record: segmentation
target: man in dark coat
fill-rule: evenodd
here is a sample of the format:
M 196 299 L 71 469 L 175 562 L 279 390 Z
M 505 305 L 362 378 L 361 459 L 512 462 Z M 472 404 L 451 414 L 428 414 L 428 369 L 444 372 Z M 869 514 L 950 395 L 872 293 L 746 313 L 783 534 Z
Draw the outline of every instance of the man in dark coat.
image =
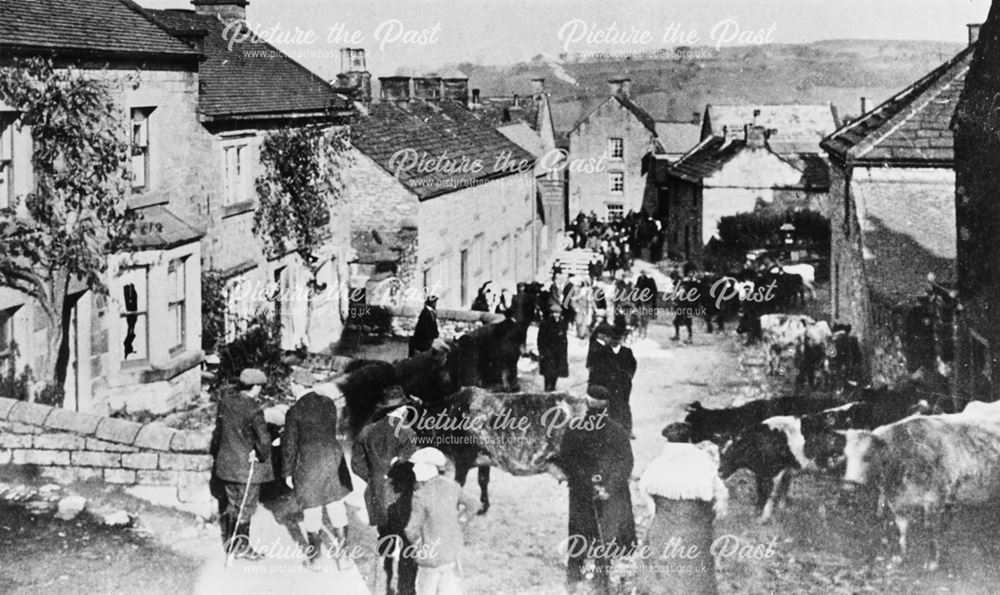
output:
M 413 334 L 409 342 L 409 357 L 413 357 L 416 353 L 430 350 L 433 344 L 433 341 L 439 337 L 436 308 L 437 300 L 437 296 L 430 296 L 425 300 L 425 304 L 419 315 Z
M 569 491 L 569 506 L 568 529 L 570 554 L 567 572 L 569 591 L 584 578 L 584 565 L 588 556 L 581 543 L 589 550 L 595 546 L 609 546 L 603 555 L 594 556 L 597 568 L 594 578 L 602 588 L 597 592 L 607 592 L 611 558 L 630 555 L 636 544 L 636 532 L 629 483 L 634 463 L 628 431 L 616 422 L 605 417 L 590 430 L 570 428 L 564 436 L 558 457 L 558 467 L 566 474 Z M 599 412 L 592 409 L 589 414 L 594 420 L 598 420 Z
M 337 421 L 337 408 L 332 398 L 309 389 L 315 384 L 312 375 L 303 369 L 292 374 L 292 389 L 298 399 L 287 411 L 282 442 L 283 473 L 287 484 L 294 492 L 297 500 L 304 513 L 303 525 L 309 546 L 306 565 L 314 564 L 321 551 L 324 542 L 330 550 L 341 549 L 347 538 L 347 516 L 343 500 L 352 490 L 351 480 L 342 449 L 336 435 Z M 322 519 L 324 508 L 328 514 L 336 541 L 342 546 L 336 549 L 323 530 Z
M 558 304 L 562 309 L 562 316 L 566 319 L 567 323 L 574 323 L 576 314 L 573 304 L 573 300 L 575 288 L 560 265 L 553 268 L 552 279 L 552 283 L 549 288 L 550 301 Z
M 637 292 L 640 310 L 639 315 L 639 322 L 640 336 L 644 339 L 647 335 L 649 321 L 656 318 L 656 310 L 658 306 L 658 289 L 655 280 L 647 274 L 645 269 L 641 271 L 635 283 L 635 288 Z
M 621 326 L 615 326 L 609 332 L 609 341 L 606 345 L 599 343 L 593 344 L 593 351 L 589 358 L 589 381 L 591 385 L 604 386 L 609 392 L 608 415 L 621 424 L 631 433 L 632 429 L 632 416 L 629 402 L 632 388 L 632 380 L 637 368 L 637 363 L 631 349 L 622 345 L 625 331 Z
M 244 369 L 239 376 L 240 391 L 224 393 L 219 400 L 217 418 L 210 445 L 210 452 L 214 458 L 213 474 L 223 483 L 225 508 L 220 517 L 224 535 L 228 535 L 226 542 L 226 553 L 238 558 L 255 561 L 264 557 L 250 547 L 250 521 L 258 505 L 260 484 L 274 480 L 270 457 L 271 441 L 262 410 L 256 400 L 268 378 L 262 371 L 255 369 Z
M 401 541 L 406 546 L 404 531 L 409 517 L 409 506 L 399 506 L 400 493 L 394 489 L 389 476 L 395 460 L 405 460 L 416 451 L 416 433 L 410 428 L 401 424 L 407 413 L 407 398 L 401 387 L 393 385 L 386 390 L 371 423 L 363 428 L 352 448 L 351 467 L 355 474 L 367 483 L 365 501 L 369 517 L 369 524 L 377 528 L 380 546 Z M 416 562 L 412 556 L 401 556 L 399 562 L 398 595 L 415 594 Z M 378 554 L 385 556 L 384 567 L 388 577 L 387 585 L 392 583 L 393 566 L 389 551 L 381 549 Z
M 544 391 L 549 392 L 556 391 L 557 378 L 565 378 L 569 377 L 568 354 L 568 340 L 567 335 L 568 323 L 563 315 L 563 310 L 560 305 L 549 300 L 549 307 L 539 324 L 538 336 L 539 364 L 539 370 L 544 379 Z

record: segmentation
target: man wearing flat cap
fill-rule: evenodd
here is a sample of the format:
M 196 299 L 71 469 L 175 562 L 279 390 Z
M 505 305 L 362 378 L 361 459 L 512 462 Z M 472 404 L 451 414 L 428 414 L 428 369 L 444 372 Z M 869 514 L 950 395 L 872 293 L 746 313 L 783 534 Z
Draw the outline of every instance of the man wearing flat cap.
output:
M 409 342 L 409 357 L 412 357 L 418 353 L 427 351 L 431 349 L 434 341 L 439 337 L 439 333 L 436 308 L 438 298 L 432 295 L 426 298 L 424 306 L 420 313 L 412 335 Z
M 239 377 L 240 391 L 227 391 L 219 400 L 217 418 L 209 450 L 214 458 L 214 474 L 222 482 L 225 495 L 225 508 L 220 516 L 223 532 L 226 537 L 226 552 L 237 558 L 255 561 L 264 557 L 250 547 L 250 521 L 257 508 L 260 484 L 274 480 L 270 457 L 271 441 L 262 410 L 257 401 L 263 385 L 267 383 L 267 376 L 261 370 L 249 368 L 243 370 Z
M 314 390 L 315 380 L 310 372 L 299 369 L 291 375 L 291 389 L 297 400 L 287 411 L 282 442 L 282 468 L 286 484 L 293 489 L 297 501 L 304 512 L 303 526 L 308 544 L 306 565 L 314 565 L 324 544 L 332 552 L 341 549 L 347 537 L 348 520 L 343 500 L 353 489 L 342 449 L 336 435 L 337 421 L 337 409 L 333 399 L 336 395 L 320 394 L 319 390 Z M 322 517 L 325 508 L 332 526 L 333 539 L 324 531 Z M 335 547 L 334 540 L 340 544 Z

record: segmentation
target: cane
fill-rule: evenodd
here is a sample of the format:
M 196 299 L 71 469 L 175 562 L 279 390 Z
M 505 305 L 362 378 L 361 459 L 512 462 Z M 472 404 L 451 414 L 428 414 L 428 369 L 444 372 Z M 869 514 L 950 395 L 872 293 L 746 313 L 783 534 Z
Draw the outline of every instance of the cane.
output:
M 229 546 L 225 565 L 226 569 L 230 567 L 235 556 L 235 551 L 234 542 L 235 532 L 239 526 L 246 502 L 253 475 L 256 458 L 252 450 L 247 457 L 250 465 L 247 479 L 242 499 L 234 525 L 233 533 L 229 538 Z

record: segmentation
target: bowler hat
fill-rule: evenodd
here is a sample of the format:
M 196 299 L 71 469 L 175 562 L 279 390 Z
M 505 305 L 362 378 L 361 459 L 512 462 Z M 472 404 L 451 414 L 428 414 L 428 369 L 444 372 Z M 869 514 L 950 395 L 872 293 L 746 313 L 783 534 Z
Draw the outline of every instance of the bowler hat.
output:
M 264 372 L 255 368 L 247 368 L 240 373 L 239 380 L 240 383 L 246 386 L 263 385 L 267 383 L 267 378 Z
M 381 410 L 388 409 L 394 409 L 408 404 L 407 396 L 400 385 L 393 385 L 384 389 L 382 396 L 377 405 L 377 409 Z
M 607 336 L 611 336 L 614 331 L 613 327 L 605 321 L 600 322 L 592 333 L 596 336 L 602 335 Z

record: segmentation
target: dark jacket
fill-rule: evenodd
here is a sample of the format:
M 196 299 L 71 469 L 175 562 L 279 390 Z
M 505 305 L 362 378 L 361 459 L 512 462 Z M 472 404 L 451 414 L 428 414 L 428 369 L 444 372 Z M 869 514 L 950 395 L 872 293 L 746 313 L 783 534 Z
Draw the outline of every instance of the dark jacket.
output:
M 643 306 L 653 308 L 657 307 L 658 289 L 654 279 L 648 276 L 640 275 L 635 283 L 635 288 L 640 298 L 640 302 Z
M 337 420 L 336 404 L 328 398 L 310 391 L 290 407 L 286 415 L 282 444 L 283 474 L 293 479 L 295 496 L 303 508 L 312 508 L 340 500 L 349 494 L 352 488 L 349 474 L 346 468 L 343 451 L 336 436 Z
M 436 311 L 425 306 L 420 313 L 412 336 L 409 342 L 409 356 L 431 349 L 434 340 L 438 338 L 439 334 Z
M 458 561 L 464 540 L 461 526 L 458 519 L 458 507 L 461 502 L 470 512 L 478 510 L 478 502 L 472 497 L 464 493 L 462 487 L 452 479 L 439 475 L 425 482 L 418 482 L 412 500 L 410 518 L 405 530 L 406 537 L 419 549 L 431 555 L 417 557 L 417 563 L 421 566 L 436 567 Z
M 257 484 L 268 482 L 274 479 L 270 456 L 271 451 L 270 436 L 264 419 L 263 412 L 254 399 L 244 392 L 227 392 L 219 399 L 217 419 L 210 446 L 210 452 L 214 458 L 214 473 L 222 481 L 246 484 L 251 466 L 248 457 L 251 451 L 255 452 L 257 460 L 250 483 Z
M 367 483 L 365 494 L 365 500 L 369 516 L 369 523 L 374 526 L 385 526 L 388 521 L 388 510 L 398 497 L 397 493 L 393 490 L 387 476 L 393 458 L 407 458 L 416 450 L 415 433 L 411 428 L 399 427 L 397 436 L 397 426 L 386 416 L 375 422 L 365 426 L 352 447 L 351 467 L 355 474 Z
M 605 345 L 595 341 L 592 345 L 592 350 L 588 357 L 588 361 L 590 372 L 588 381 L 592 385 L 604 386 L 609 392 L 608 414 L 613 419 L 623 424 L 626 428 L 631 429 L 631 415 L 629 404 L 632 388 L 632 380 L 637 368 L 637 363 L 630 348 L 622 346 L 616 355 L 609 345 Z
M 543 377 L 555 377 L 565 378 L 569 376 L 568 355 L 567 322 L 559 315 L 546 314 L 539 324 L 538 336 L 537 340 L 539 353 L 539 371 Z

